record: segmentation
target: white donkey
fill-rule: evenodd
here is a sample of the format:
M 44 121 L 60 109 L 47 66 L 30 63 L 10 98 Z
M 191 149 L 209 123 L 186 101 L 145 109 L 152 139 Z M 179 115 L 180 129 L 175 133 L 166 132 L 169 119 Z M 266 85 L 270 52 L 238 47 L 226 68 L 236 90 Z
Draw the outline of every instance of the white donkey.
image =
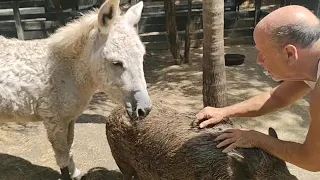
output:
M 142 1 L 132 7 L 122 15 L 119 8 L 119 0 L 107 0 L 99 9 L 85 14 L 77 20 L 59 29 L 47 39 L 42 40 L 22 41 L 0 37 L 0 122 L 14 122 L 43 121 L 46 129 L 48 138 L 52 145 L 57 163 L 61 170 L 62 179 L 78 178 L 81 173 L 76 167 L 72 157 L 71 148 L 73 142 L 75 121 L 86 108 L 95 92 L 99 89 L 110 95 L 114 100 L 124 104 L 129 115 L 133 118 L 143 118 L 148 115 L 152 106 L 146 85 L 143 68 L 143 59 L 145 52 L 145 48 L 140 39 L 134 25 L 139 22 L 143 7 Z

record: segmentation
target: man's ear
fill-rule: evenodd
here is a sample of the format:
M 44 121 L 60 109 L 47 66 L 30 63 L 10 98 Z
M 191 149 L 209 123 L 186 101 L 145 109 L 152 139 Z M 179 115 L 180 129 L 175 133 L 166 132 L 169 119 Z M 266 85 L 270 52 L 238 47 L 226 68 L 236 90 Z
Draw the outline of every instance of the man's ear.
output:
M 102 33 L 107 34 L 110 26 L 114 21 L 116 16 L 119 14 L 119 5 L 120 1 L 118 0 L 106 0 L 101 6 L 99 10 L 98 11 L 98 23 L 99 31 Z
M 285 57 L 287 60 L 288 65 L 290 66 L 294 64 L 298 58 L 298 54 L 297 49 L 294 45 L 290 44 L 286 45 L 283 49 L 286 57 Z
M 141 16 L 143 7 L 143 1 L 141 1 L 139 2 L 133 6 L 128 9 L 124 16 L 125 16 L 126 19 L 129 24 L 134 26 L 136 24 L 140 21 Z

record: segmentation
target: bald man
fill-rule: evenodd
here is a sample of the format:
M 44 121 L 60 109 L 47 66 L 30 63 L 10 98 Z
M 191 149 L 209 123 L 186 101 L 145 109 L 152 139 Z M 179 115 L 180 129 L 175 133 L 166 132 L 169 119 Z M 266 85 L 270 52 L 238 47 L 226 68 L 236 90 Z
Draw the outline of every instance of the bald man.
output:
M 196 116 L 202 128 L 210 124 L 214 124 L 219 122 L 226 117 L 254 117 L 281 110 L 289 106 L 305 95 L 310 92 L 312 96 L 310 104 L 310 110 L 311 122 L 304 144 L 280 140 L 253 130 L 238 130 L 240 129 L 227 130 L 215 139 L 221 141 L 217 147 L 225 147 L 223 151 L 228 152 L 237 147 L 249 148 L 254 147 L 260 148 L 281 159 L 304 169 L 311 171 L 320 171 L 320 79 L 319 81 L 320 69 L 319 63 L 320 55 L 320 26 L 318 18 L 311 12 L 302 6 L 293 5 L 280 8 L 274 11 L 262 19 L 257 25 L 254 31 L 254 38 L 258 52 L 257 59 L 257 63 L 261 65 L 275 78 L 283 81 L 283 83 L 269 91 L 242 102 L 222 108 L 207 107 L 200 111 Z

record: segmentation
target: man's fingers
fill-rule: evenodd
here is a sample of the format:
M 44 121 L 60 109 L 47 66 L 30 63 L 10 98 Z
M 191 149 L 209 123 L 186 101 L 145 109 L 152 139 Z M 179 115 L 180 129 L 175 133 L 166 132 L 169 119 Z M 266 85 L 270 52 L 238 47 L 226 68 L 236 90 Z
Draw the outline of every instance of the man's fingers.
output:
M 200 112 L 197 114 L 196 115 L 197 120 L 201 120 L 205 118 L 205 114 L 201 112 Z
M 221 152 L 227 153 L 231 151 L 237 147 L 236 144 L 237 143 L 234 143 L 230 145 Z
M 203 128 L 209 125 L 218 123 L 219 121 L 219 120 L 212 118 L 207 120 L 206 120 L 202 122 L 199 126 L 201 128 Z
M 223 133 L 217 136 L 214 141 L 218 141 L 228 139 L 233 137 L 233 134 L 229 133 L 227 133 L 223 132 Z
M 226 133 L 231 133 L 235 132 L 235 129 L 227 129 L 222 132 Z
M 223 141 L 217 145 L 217 148 L 223 147 L 230 144 L 234 143 L 236 140 L 234 138 L 231 138 L 227 139 Z

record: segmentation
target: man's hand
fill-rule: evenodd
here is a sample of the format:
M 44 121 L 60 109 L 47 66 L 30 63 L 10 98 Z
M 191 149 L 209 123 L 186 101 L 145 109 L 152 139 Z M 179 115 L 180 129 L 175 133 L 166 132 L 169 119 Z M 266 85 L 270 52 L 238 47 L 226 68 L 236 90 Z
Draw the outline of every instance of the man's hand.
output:
M 222 148 L 220 147 L 228 146 L 222 151 L 226 153 L 229 152 L 237 147 L 246 148 L 251 148 L 255 147 L 254 143 L 253 138 L 257 137 L 256 134 L 256 133 L 260 133 L 259 132 L 251 130 L 247 131 L 248 130 L 233 129 L 230 129 L 226 130 L 215 139 L 215 141 L 222 141 L 217 146 L 217 148 Z
M 215 124 L 220 122 L 226 117 L 226 113 L 224 109 L 222 108 L 206 107 L 200 111 L 196 116 L 198 122 L 201 122 L 199 126 L 201 128 L 203 128 L 211 124 Z

